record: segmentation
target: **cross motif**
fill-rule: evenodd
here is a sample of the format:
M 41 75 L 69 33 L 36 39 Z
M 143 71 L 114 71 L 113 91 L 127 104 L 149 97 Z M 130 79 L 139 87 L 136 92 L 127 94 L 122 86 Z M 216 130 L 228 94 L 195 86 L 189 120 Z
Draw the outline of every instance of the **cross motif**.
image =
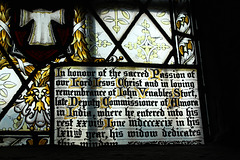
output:
M 147 40 L 149 39 L 145 39 L 145 42 L 140 45 L 141 48 L 145 51 L 146 55 L 150 55 L 148 54 L 151 53 L 152 50 L 156 48 L 156 46 L 154 46 Z
M 52 20 L 59 23 L 59 24 L 63 24 L 65 23 L 64 18 L 64 9 L 61 9 L 54 12 L 42 9 L 35 10 L 32 12 L 26 11 L 28 10 L 21 9 L 20 20 L 20 27 L 22 27 L 29 23 L 32 20 L 34 20 L 34 24 L 33 24 L 31 33 L 28 40 L 29 41 L 29 45 L 41 45 L 45 46 L 54 45 L 56 41 L 54 36 L 52 27 L 51 22 Z
M 149 30 L 150 26 L 150 25 L 145 18 L 144 20 L 141 24 L 141 25 L 143 28 L 141 32 L 142 32 L 142 35 L 139 35 L 137 38 L 137 42 L 127 42 L 129 43 L 123 46 L 127 47 L 130 50 L 137 50 L 138 53 L 137 56 L 142 59 L 146 61 L 146 62 L 150 62 L 152 58 L 158 58 L 159 51 L 162 50 L 164 51 L 165 50 L 170 48 L 170 46 L 169 46 L 164 43 L 157 43 L 156 40 L 160 40 L 163 38 L 161 37 L 154 37 L 151 35 Z

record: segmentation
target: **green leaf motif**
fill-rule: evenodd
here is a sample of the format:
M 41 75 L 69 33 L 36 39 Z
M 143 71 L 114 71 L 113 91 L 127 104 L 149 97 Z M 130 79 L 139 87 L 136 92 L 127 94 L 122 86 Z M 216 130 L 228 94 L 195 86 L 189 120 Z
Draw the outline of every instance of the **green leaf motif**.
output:
M 109 9 L 103 9 L 100 14 L 103 15 L 107 14 L 108 12 L 109 14 Z
M 161 13 L 157 13 L 157 17 L 162 17 L 167 13 L 165 12 L 159 12 Z
M 10 76 L 12 74 L 8 73 L 4 73 L 0 75 L 0 80 L 3 81 L 7 80 Z
M 110 16 L 107 16 L 103 18 L 104 21 L 109 22 L 113 22 L 114 20 L 114 18 Z
M 127 19 L 130 19 L 130 15 L 127 10 L 122 10 L 121 12 L 123 16 Z
M 165 25 L 169 25 L 170 24 L 170 20 L 166 19 L 163 19 L 161 22 Z
M 0 99 L 0 105 L 2 105 L 6 104 L 6 101 L 2 99 Z
M 8 95 L 8 93 L 6 89 L 2 88 L 1 90 L 0 88 L 0 95 L 6 98 Z
M 122 18 L 120 18 L 118 22 L 122 25 L 127 25 L 128 23 L 128 21 Z
M 15 87 L 17 85 L 15 83 L 10 81 L 7 81 L 3 83 L 3 86 L 6 88 L 10 88 L 8 89 Z

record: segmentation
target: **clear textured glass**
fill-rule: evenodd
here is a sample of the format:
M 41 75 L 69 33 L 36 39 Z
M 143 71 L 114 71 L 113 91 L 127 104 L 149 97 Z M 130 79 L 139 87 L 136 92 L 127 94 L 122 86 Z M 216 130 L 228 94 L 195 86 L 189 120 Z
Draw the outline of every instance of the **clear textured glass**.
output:
M 112 33 L 116 38 L 118 40 L 120 40 L 121 37 L 125 32 L 134 19 L 138 12 L 139 11 L 135 9 L 121 8 L 106 8 L 99 11 L 99 15 L 100 17 Z
M 143 14 L 139 19 L 128 35 L 126 39 L 124 41 L 122 45 L 123 47 L 134 62 L 139 63 L 157 63 L 161 64 L 164 63 L 167 57 L 172 49 L 172 46 L 167 42 L 165 38 L 152 22 L 148 17 L 147 15 Z
M 87 15 L 86 24 L 86 36 L 85 40 L 87 44 L 87 47 L 89 51 L 91 56 L 97 58 L 102 58 L 106 59 L 107 58 L 114 47 L 114 44 L 107 34 L 104 30 L 95 19 L 93 16 L 89 15 Z

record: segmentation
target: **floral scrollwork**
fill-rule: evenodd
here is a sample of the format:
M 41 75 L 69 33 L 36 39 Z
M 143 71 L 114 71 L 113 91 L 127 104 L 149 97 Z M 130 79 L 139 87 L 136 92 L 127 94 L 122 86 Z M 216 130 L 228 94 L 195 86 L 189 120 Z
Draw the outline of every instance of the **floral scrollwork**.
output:
M 50 96 L 49 81 L 49 77 L 50 65 L 48 65 L 48 66 L 40 71 L 35 75 L 34 80 L 29 90 L 26 94 L 25 96 L 21 96 L 16 102 L 14 108 L 15 112 L 19 113 L 16 123 L 19 125 L 15 125 L 16 130 L 20 130 L 24 128 L 22 127 L 27 124 L 28 128 L 29 129 L 33 131 L 34 130 L 47 130 L 47 132 L 50 128 Z

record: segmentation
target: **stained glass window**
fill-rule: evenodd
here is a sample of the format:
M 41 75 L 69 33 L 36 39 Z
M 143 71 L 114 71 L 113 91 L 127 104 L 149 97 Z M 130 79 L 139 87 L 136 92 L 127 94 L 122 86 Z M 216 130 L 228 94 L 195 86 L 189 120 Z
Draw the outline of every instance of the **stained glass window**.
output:
M 180 68 L 184 69 L 189 68 L 195 68 L 201 71 L 198 49 L 198 39 L 194 36 L 195 26 L 189 0 L 162 0 L 158 1 L 140 0 L 133 1 L 123 0 L 111 1 L 97 0 L 87 4 L 83 4 L 79 1 L 69 1 L 65 3 L 72 3 L 67 8 L 63 6 L 59 6 L 51 8 L 42 6 L 27 7 L 23 4 L 19 6 L 13 3 L 4 2 L 0 1 L 0 59 L 0 146 L 37 145 L 46 145 L 53 142 L 53 110 L 51 104 L 54 99 L 51 95 L 51 87 L 53 86 L 50 74 L 51 67 L 57 64 L 77 64 L 82 65 L 83 63 L 92 64 L 106 64 L 112 66 L 123 66 L 138 67 L 142 66 Z

